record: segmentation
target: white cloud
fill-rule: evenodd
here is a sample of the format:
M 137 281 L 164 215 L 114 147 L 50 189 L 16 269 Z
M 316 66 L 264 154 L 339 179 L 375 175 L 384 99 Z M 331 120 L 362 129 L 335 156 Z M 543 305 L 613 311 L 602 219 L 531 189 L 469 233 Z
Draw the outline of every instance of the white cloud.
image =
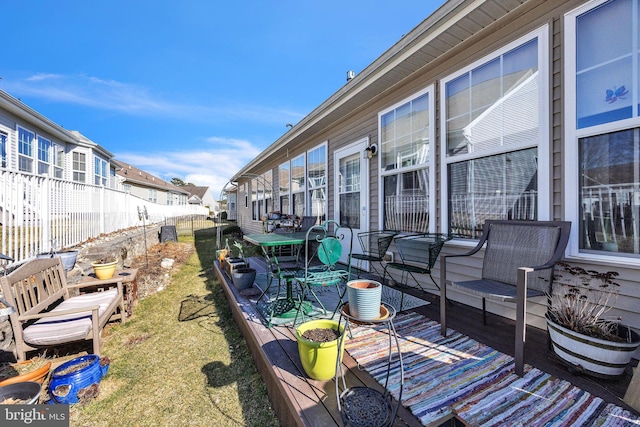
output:
M 39 73 L 23 79 L 3 82 L 4 89 L 16 96 L 32 96 L 55 102 L 73 104 L 135 116 L 158 117 L 169 117 L 198 122 L 210 122 L 213 117 L 276 124 L 299 121 L 305 115 L 298 112 L 268 106 L 241 104 L 211 105 L 186 104 L 163 99 L 160 95 L 152 93 L 148 88 L 87 75 L 67 75 L 47 73 Z
M 218 137 L 211 137 L 206 140 L 212 143 L 211 150 L 192 150 L 159 152 L 135 153 L 129 152 L 115 153 L 115 158 L 131 164 L 151 174 L 168 181 L 175 177 L 179 177 L 186 182 L 191 182 L 200 186 L 208 186 L 214 198 L 218 198 L 223 187 L 234 174 L 260 153 L 261 149 L 253 145 L 250 141 Z

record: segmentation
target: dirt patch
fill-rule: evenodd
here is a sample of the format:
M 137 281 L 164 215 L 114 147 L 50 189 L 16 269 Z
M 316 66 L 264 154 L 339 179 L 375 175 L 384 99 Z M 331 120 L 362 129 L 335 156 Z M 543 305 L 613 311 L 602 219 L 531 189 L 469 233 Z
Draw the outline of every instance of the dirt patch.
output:
M 194 253 L 195 249 L 193 244 L 170 241 L 163 243 L 158 243 L 149 248 L 147 253 L 134 259 L 131 267 L 138 268 L 137 280 L 138 284 L 138 298 L 141 299 L 166 287 L 170 282 L 170 273 L 184 264 L 189 257 Z M 170 259 L 174 261 L 171 267 L 167 268 L 162 266 L 163 259 Z
M 317 328 L 305 331 L 302 336 L 309 341 L 316 342 L 330 342 L 338 339 L 339 335 L 337 330 L 329 328 Z

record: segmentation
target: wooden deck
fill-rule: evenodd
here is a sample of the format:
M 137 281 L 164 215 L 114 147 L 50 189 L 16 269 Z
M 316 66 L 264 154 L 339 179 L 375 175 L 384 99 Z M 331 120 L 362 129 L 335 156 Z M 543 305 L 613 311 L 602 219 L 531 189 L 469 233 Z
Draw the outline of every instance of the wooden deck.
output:
M 236 290 L 228 278 L 219 268 L 216 261 L 214 268 L 228 298 L 234 318 L 246 339 L 258 370 L 264 379 L 269 398 L 282 426 L 319 426 L 342 425 L 336 402 L 334 381 L 317 381 L 307 378 L 299 359 L 296 339 L 292 328 L 284 327 L 267 328 L 259 321 L 260 315 L 253 304 Z M 527 331 L 527 342 L 524 362 L 557 377 L 566 380 L 604 400 L 633 411 L 622 399 L 631 379 L 631 369 L 627 370 L 624 376 L 615 380 L 602 380 L 571 373 L 548 349 L 546 331 L 531 327 Z M 488 313 L 487 327 L 482 324 L 482 311 L 457 303 L 453 303 L 448 309 L 448 326 L 503 353 L 513 355 L 513 348 L 515 328 L 514 322 Z M 364 385 L 381 390 L 381 386 L 367 373 L 358 369 L 354 360 L 345 351 L 343 363 L 348 371 L 348 383 Z M 431 319 L 439 319 L 439 301 L 436 295 L 415 291 L 414 295 L 432 303 L 413 310 Z M 418 426 L 422 425 L 414 415 L 401 406 L 395 426 Z M 449 425 L 463 425 L 455 420 L 442 420 Z M 261 264 L 257 259 L 252 265 L 260 270 Z

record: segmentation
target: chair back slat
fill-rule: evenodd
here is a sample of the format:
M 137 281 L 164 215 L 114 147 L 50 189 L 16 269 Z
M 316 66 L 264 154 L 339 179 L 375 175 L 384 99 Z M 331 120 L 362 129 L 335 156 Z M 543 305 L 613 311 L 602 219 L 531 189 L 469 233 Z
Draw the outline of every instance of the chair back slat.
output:
M 15 307 L 17 316 L 30 312 L 38 312 L 44 309 L 61 298 L 65 299 L 69 297 L 66 285 L 66 276 L 60 260 L 59 257 L 32 260 L 19 267 L 7 276 L 1 278 L 3 294 L 13 301 L 8 301 Z
M 518 268 L 524 266 L 534 266 L 543 265 L 552 259 L 558 245 L 561 232 L 560 228 L 556 226 L 537 226 L 502 223 L 490 224 L 483 264 L 482 278 L 510 284 L 516 287 Z M 546 270 L 538 271 L 530 278 L 529 287 L 536 290 L 548 291 L 551 283 L 552 268 Z
M 363 254 L 377 258 L 382 259 L 387 251 L 397 232 L 393 231 L 373 231 L 371 232 L 367 232 L 359 233 L 358 236 L 361 246 Z
M 395 239 L 395 243 L 401 258 L 404 263 L 414 263 L 427 266 L 432 269 L 445 242 L 450 238 L 447 235 L 438 233 L 423 233 L 423 234 L 399 237 Z

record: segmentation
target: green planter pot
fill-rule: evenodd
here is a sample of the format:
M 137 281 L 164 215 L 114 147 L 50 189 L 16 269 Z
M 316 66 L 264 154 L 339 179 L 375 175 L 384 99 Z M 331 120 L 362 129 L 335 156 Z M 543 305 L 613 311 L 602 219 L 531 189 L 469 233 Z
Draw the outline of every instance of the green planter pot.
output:
M 328 328 L 339 331 L 341 335 L 344 331 L 344 325 L 339 325 L 336 321 L 325 319 L 318 319 L 306 322 L 300 325 L 296 330 L 299 354 L 304 370 L 309 377 L 316 380 L 329 380 L 335 377 L 337 357 L 342 359 L 344 348 L 344 340 L 338 350 L 338 339 L 328 342 L 316 342 L 305 339 L 303 335 L 306 331 L 319 328 Z

